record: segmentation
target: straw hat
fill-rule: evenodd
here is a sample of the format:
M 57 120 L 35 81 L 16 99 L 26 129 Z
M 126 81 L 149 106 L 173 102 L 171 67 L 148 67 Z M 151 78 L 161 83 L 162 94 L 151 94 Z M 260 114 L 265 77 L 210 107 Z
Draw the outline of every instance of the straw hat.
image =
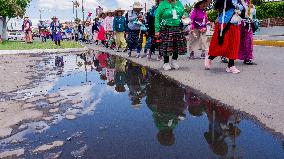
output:
M 114 11 L 113 10 L 109 10 L 105 12 L 105 14 L 112 13 L 113 15 Z
M 54 16 L 50 19 L 58 19 L 58 17 Z
M 134 2 L 133 7 L 133 9 L 143 9 L 143 7 L 141 3 L 139 2 Z
M 122 12 L 123 15 L 125 11 L 125 10 L 121 8 L 117 8 L 119 9 L 116 9 L 114 12 L 116 16 L 118 12 Z

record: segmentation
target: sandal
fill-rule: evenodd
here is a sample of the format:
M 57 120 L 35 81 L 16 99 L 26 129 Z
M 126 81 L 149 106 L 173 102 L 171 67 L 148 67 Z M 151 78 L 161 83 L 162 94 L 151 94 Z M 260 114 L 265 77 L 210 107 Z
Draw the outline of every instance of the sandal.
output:
M 252 60 L 244 60 L 244 64 L 249 65 L 254 65 L 254 61 L 253 63 Z

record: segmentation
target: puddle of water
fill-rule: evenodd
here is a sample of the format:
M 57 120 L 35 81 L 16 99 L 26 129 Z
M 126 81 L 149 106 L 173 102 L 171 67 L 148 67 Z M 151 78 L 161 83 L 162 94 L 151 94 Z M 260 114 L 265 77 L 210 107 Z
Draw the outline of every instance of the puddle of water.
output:
M 60 100 L 50 97 L 38 102 L 39 109 L 53 109 L 48 113 L 53 120 L 47 124 L 41 122 L 26 124 L 30 127 L 7 139 L 0 140 L 1 146 L 0 152 L 17 149 L 24 148 L 26 153 L 21 157 L 30 158 L 40 158 L 56 156 L 61 156 L 60 158 L 152 158 L 240 158 L 271 158 L 276 159 L 284 158 L 284 147 L 282 141 L 263 129 L 256 123 L 245 116 L 241 113 L 216 104 L 208 99 L 197 95 L 197 93 L 174 82 L 161 75 L 157 72 L 135 64 L 121 58 L 98 52 L 94 57 L 92 54 L 85 56 L 70 55 L 64 56 L 64 67 L 54 67 L 54 57 L 50 58 L 50 62 L 44 61 L 41 67 L 54 68 L 53 72 L 46 79 L 47 85 L 27 90 L 29 92 L 37 92 L 43 87 L 47 95 L 60 96 Z M 42 145 L 54 142 L 55 141 L 64 141 L 64 145 L 42 152 L 34 153 L 33 150 Z M 15 139 L 22 142 L 9 142 Z M 68 114 L 71 120 L 65 119 Z M 37 123 L 44 126 L 38 126 Z M 53 105 L 57 105 L 58 109 Z

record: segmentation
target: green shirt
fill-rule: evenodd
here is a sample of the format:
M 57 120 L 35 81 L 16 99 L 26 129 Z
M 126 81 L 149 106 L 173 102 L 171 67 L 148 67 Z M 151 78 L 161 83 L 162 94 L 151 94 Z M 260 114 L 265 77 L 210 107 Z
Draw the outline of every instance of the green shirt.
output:
M 181 22 L 181 19 L 184 14 L 184 8 L 182 4 L 179 0 L 176 0 L 176 2 L 173 6 L 168 0 L 163 0 L 165 1 L 161 2 L 156 12 L 155 19 L 155 32 L 160 32 L 161 25 L 162 26 L 166 26 L 164 25 L 171 26 L 180 26 Z M 178 18 L 174 18 L 173 10 L 174 11 L 175 9 L 177 17 Z

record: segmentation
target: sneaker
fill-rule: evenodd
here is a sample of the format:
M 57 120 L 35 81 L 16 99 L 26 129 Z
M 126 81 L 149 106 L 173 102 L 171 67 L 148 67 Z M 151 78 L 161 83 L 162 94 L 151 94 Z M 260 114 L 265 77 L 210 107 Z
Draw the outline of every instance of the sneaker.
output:
M 194 59 L 195 58 L 194 55 L 194 51 L 192 51 L 189 56 L 188 58 L 190 59 Z
M 142 58 L 139 53 L 138 55 L 137 53 L 136 58 Z
M 123 51 L 123 52 L 127 52 L 128 50 L 126 47 Z
M 177 64 L 177 60 L 172 60 L 171 65 L 171 67 L 177 70 L 179 69 L 179 65 Z
M 147 54 L 147 59 L 151 60 L 149 59 L 151 59 L 151 54 Z
M 225 57 L 221 57 L 221 61 L 224 63 L 228 63 L 228 59 Z
M 169 63 L 165 63 L 163 66 L 163 69 L 166 71 L 171 70 L 171 67 Z
M 129 52 L 128 55 L 128 57 L 131 57 L 131 52 Z
M 162 59 L 163 61 L 162 56 L 158 55 L 157 57 L 157 61 L 162 61 Z
M 205 56 L 205 51 L 202 51 L 202 53 L 200 57 L 200 59 L 205 59 L 206 55 Z
M 234 66 L 231 67 L 226 69 L 226 72 L 236 74 L 240 73 L 240 71 Z
M 209 57 L 208 55 L 205 59 L 205 68 L 206 70 L 210 70 L 212 66 L 212 62 L 209 58 Z

